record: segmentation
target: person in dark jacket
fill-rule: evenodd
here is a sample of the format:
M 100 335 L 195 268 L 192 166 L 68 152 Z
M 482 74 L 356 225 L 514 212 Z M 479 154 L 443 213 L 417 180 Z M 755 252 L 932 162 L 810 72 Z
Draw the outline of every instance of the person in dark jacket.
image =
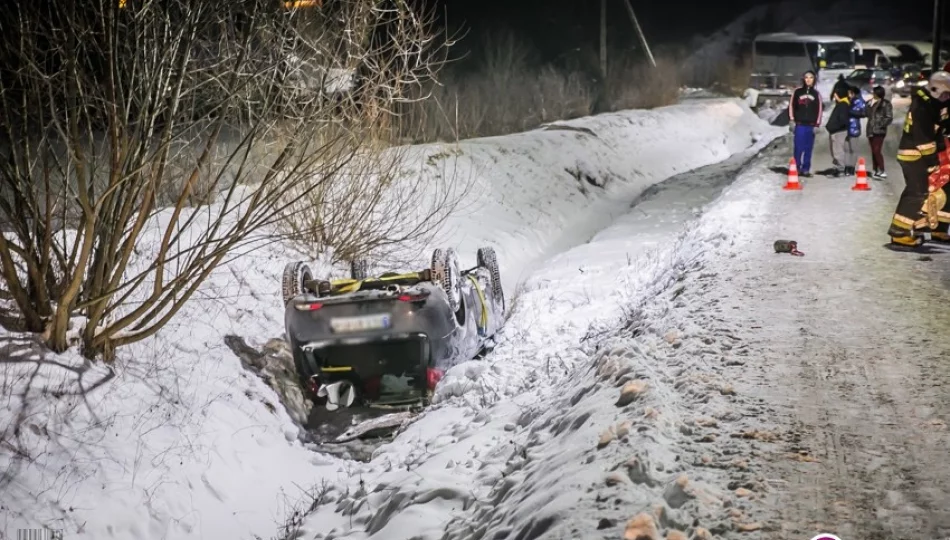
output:
M 843 75 L 839 75 L 835 84 L 832 90 L 832 103 L 837 99 L 844 98 L 848 96 L 851 86 L 845 79 Z
M 811 177 L 811 160 L 816 132 L 822 118 L 822 100 L 815 86 L 816 76 L 813 71 L 806 71 L 802 79 L 802 85 L 793 92 L 788 108 L 790 123 L 794 125 L 794 157 L 797 169 L 801 175 L 807 177 Z
M 867 135 L 871 149 L 873 169 L 872 176 L 879 178 L 886 178 L 885 163 L 882 151 L 888 128 L 894 120 L 892 103 L 886 99 L 886 90 L 881 86 L 876 86 L 873 90 L 873 97 L 868 110 Z
M 845 176 L 853 176 L 856 171 L 857 154 L 856 149 L 856 141 L 861 135 L 861 120 L 867 116 L 866 109 L 866 102 L 863 97 L 859 88 L 852 86 L 849 90 L 849 99 L 851 103 L 849 110 L 849 119 L 848 136 L 846 140 L 846 156 Z
M 846 90 L 843 96 L 834 91 L 833 96 L 834 106 L 825 127 L 830 136 L 830 146 L 834 169 L 833 176 L 842 176 L 846 171 L 853 153 L 850 147 L 851 142 L 848 137 L 851 120 L 851 100 L 848 92 Z
M 942 218 L 941 214 L 946 215 L 947 197 L 945 190 L 934 188 L 932 182 L 934 175 L 947 174 L 942 169 L 938 155 L 938 146 L 943 147 L 944 130 L 947 124 L 947 103 L 950 99 L 950 72 L 938 71 L 932 74 L 926 86 L 918 89 L 912 96 L 912 101 L 904 121 L 903 131 L 898 148 L 898 159 L 904 176 L 905 186 L 888 230 L 892 247 L 899 249 L 915 248 L 923 243 L 919 231 L 939 231 L 948 218 Z

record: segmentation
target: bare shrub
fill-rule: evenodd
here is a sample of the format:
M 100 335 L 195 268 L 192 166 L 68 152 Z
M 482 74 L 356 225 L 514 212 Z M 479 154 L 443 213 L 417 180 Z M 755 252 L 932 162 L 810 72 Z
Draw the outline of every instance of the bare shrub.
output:
M 572 67 L 540 63 L 532 47 L 509 31 L 497 31 L 485 37 L 474 68 L 463 71 L 461 64 L 450 63 L 440 75 L 438 83 L 426 91 L 430 99 L 417 101 L 400 110 L 398 133 L 400 142 L 447 141 L 512 133 L 535 128 L 545 123 L 591 115 L 599 91 L 598 84 L 583 68 L 584 63 L 597 65 L 597 54 L 582 50 L 569 63 Z M 669 105 L 677 101 L 682 80 L 674 54 L 658 53 L 656 68 L 624 51 L 609 54 L 607 110 L 647 108 Z
M 497 31 L 485 37 L 477 57 L 479 61 L 474 69 L 464 70 L 457 64 L 451 64 L 443 71 L 438 83 L 427 90 L 431 99 L 416 102 L 401 111 L 399 134 L 403 142 L 446 141 L 519 132 L 536 127 L 546 122 L 588 115 L 591 111 L 591 89 L 581 72 L 567 72 L 552 65 L 540 64 L 532 47 L 509 31 Z
M 723 62 L 710 85 L 713 89 L 730 96 L 741 97 L 748 87 L 752 72 L 752 58 L 751 53 L 747 53 L 740 56 L 732 62 Z
M 302 197 L 331 182 L 362 149 L 386 117 L 428 79 L 439 44 L 430 32 L 430 18 L 399 1 L 386 8 L 374 0 L 340 0 L 322 10 L 282 9 L 271 0 L 149 2 L 100 0 L 91 2 L 18 2 L 2 14 L 3 42 L 0 51 L 9 68 L 0 82 L 0 226 L 0 274 L 28 330 L 41 333 L 55 351 L 67 349 L 70 321 L 83 320 L 78 332 L 84 356 L 112 358 L 115 348 L 151 336 L 167 323 L 229 254 L 260 239 L 254 234 L 284 214 L 290 190 Z
M 451 165 L 443 163 L 445 167 L 416 167 L 415 159 L 424 157 L 412 147 L 386 147 L 381 145 L 365 145 L 338 173 L 333 182 L 322 183 L 315 190 L 305 186 L 292 187 L 286 194 L 287 204 L 279 225 L 287 236 L 299 242 L 306 253 L 314 257 L 324 257 L 330 261 L 351 261 L 358 258 L 371 257 L 378 259 L 392 258 L 396 252 L 412 244 L 419 245 L 428 243 L 458 207 L 471 187 L 470 179 L 459 177 Z M 441 157 L 453 157 L 449 152 Z M 430 159 L 429 164 L 434 165 L 436 160 Z
M 678 98 L 680 86 L 679 68 L 675 61 L 666 57 L 656 57 L 656 68 L 641 60 L 633 60 L 627 56 L 608 64 L 608 102 L 611 110 L 660 107 L 675 103 Z

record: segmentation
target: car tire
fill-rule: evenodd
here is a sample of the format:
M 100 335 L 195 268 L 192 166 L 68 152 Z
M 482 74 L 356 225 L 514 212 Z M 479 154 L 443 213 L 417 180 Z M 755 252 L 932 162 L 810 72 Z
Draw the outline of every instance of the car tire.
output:
M 505 309 L 505 301 L 498 263 L 496 253 L 494 249 L 490 247 L 485 247 L 477 249 L 477 265 L 488 270 L 491 276 L 492 294 L 495 299 L 499 302 L 503 313 Z
M 354 280 L 361 281 L 369 278 L 370 268 L 369 260 L 360 258 L 361 259 L 356 259 L 351 262 L 351 278 Z
M 433 251 L 431 267 L 432 280 L 441 287 L 447 298 L 449 306 L 453 312 L 457 312 L 461 308 L 462 300 L 461 277 L 456 256 L 454 250 L 450 248 L 446 250 L 440 248 Z
M 306 282 L 313 280 L 313 274 L 309 266 L 305 262 L 297 261 L 298 262 L 289 263 L 285 266 L 282 277 L 282 293 L 284 305 L 286 305 L 294 298 L 302 294 L 309 292 L 306 288 Z

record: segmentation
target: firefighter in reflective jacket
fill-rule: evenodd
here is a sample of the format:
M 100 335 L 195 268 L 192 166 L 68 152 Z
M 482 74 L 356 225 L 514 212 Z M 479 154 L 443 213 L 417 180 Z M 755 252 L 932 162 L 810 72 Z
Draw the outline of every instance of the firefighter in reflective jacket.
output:
M 950 73 L 938 70 L 930 78 L 927 85 L 917 90 L 912 96 L 912 101 L 905 120 L 897 157 L 906 183 L 888 231 L 894 247 L 917 247 L 923 242 L 920 232 L 937 232 L 936 239 L 950 239 L 946 234 L 947 225 L 940 227 L 941 223 L 950 224 L 950 214 L 947 210 L 947 198 L 943 186 L 950 177 L 950 160 L 944 160 L 945 141 L 945 125 L 950 125 L 947 106 L 950 99 Z M 941 161 L 946 161 L 945 167 L 941 167 Z
M 943 243 L 950 243 L 950 202 L 948 202 L 948 191 L 950 191 L 950 152 L 950 111 L 950 102 L 944 102 L 939 114 L 940 135 L 937 142 L 938 171 L 930 173 L 928 180 L 928 197 L 925 201 L 923 211 L 927 216 L 932 230 L 931 239 Z

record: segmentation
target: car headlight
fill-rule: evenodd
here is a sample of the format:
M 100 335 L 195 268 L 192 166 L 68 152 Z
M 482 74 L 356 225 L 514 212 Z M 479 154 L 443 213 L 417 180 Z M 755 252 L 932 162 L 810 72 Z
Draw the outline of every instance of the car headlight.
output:
M 901 80 L 896 83 L 896 87 L 899 88 L 903 88 L 905 85 L 905 81 L 903 80 Z

